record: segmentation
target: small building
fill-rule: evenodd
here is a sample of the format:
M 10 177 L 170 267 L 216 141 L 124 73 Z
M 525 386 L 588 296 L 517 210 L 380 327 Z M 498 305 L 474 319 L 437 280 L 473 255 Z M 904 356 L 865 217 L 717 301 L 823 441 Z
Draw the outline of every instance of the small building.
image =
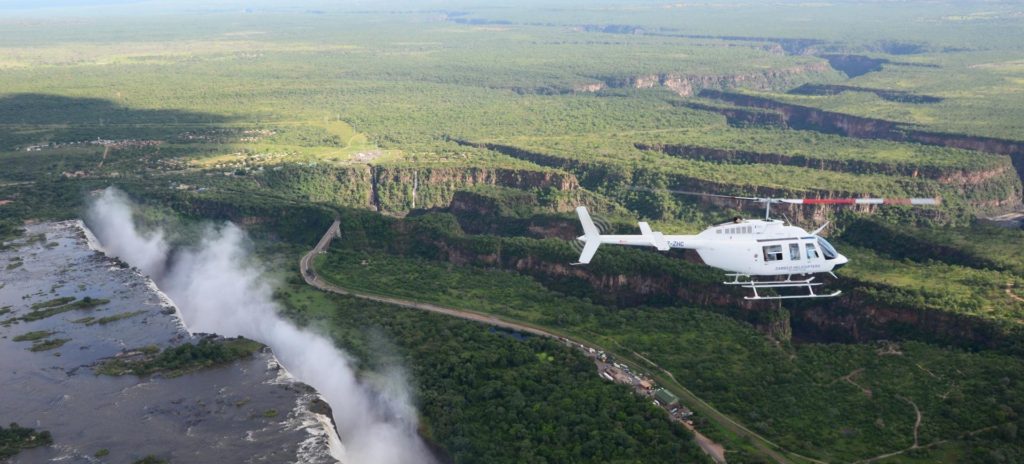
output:
M 654 392 L 654 396 L 657 401 L 661 404 L 667 406 L 674 406 L 678 404 L 679 400 L 675 395 L 663 388 L 660 388 Z
M 639 383 L 639 386 L 646 390 L 651 390 L 653 386 L 653 385 L 651 381 L 646 379 L 642 379 Z
M 621 370 L 614 367 L 608 367 L 605 372 L 611 375 L 617 383 L 623 383 L 627 384 L 631 383 L 629 376 Z

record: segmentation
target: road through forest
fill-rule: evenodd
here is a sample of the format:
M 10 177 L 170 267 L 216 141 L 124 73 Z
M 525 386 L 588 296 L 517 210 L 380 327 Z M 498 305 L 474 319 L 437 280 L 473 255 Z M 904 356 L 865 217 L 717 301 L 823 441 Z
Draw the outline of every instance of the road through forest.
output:
M 392 305 L 437 313 L 507 329 L 567 341 L 599 351 L 615 352 L 587 342 L 583 342 L 527 323 L 511 321 L 488 314 L 391 297 L 360 292 L 347 289 L 321 279 L 312 266 L 316 256 L 326 251 L 333 239 L 340 236 L 340 221 L 335 220 L 316 246 L 300 259 L 300 272 L 306 283 L 318 289 L 324 291 Z M 674 386 L 659 382 L 665 387 L 681 398 L 690 409 L 708 418 L 730 431 L 747 439 L 763 453 L 778 463 L 787 464 L 793 462 L 777 450 L 777 446 L 718 411 L 676 382 Z M 718 463 L 725 463 L 724 448 L 705 436 L 693 429 L 695 440 L 702 449 Z M 644 358 L 645 361 L 657 369 L 669 375 L 667 370 Z M 618 358 L 629 358 L 619 355 Z

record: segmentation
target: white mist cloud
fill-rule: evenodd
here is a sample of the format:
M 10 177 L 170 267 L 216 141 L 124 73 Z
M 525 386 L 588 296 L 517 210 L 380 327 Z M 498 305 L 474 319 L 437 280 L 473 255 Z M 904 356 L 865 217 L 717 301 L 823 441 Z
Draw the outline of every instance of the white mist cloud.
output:
M 358 382 L 350 358 L 323 336 L 298 327 L 278 315 L 279 308 L 272 298 L 272 288 L 260 268 L 252 264 L 246 252 L 244 232 L 232 224 L 208 228 L 197 247 L 176 252 L 173 259 L 169 259 L 168 248 L 160 232 L 147 237 L 139 233 L 132 220 L 131 204 L 125 195 L 109 187 L 90 207 L 88 224 L 105 248 L 112 254 L 154 276 L 159 286 L 179 307 L 187 324 L 192 331 L 215 333 L 226 336 L 244 336 L 269 345 L 277 357 L 293 376 L 317 389 L 332 407 L 339 434 L 345 446 L 345 464 L 425 463 L 431 461 L 430 454 L 416 433 L 417 419 L 403 370 L 396 368 L 384 372 L 381 391 L 375 393 Z
M 114 256 L 138 268 L 155 280 L 163 273 L 169 250 L 162 231 L 156 231 L 150 234 L 144 234 L 138 231 L 132 218 L 132 209 L 130 201 L 121 191 L 113 188 L 106 188 L 89 210 L 86 221 L 95 235 L 100 239 L 108 255 Z M 116 207 L 99 207 L 102 205 L 116 205 Z

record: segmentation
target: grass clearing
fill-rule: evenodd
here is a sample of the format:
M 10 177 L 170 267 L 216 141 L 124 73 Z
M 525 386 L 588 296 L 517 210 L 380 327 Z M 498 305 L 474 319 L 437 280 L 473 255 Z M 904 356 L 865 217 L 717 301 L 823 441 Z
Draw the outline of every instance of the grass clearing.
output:
M 17 342 L 20 341 L 36 341 L 50 336 L 56 332 L 48 331 L 32 331 L 24 334 L 13 337 L 12 340 Z
M 75 310 L 90 309 L 110 303 L 110 300 L 98 298 L 86 297 L 77 301 L 72 297 L 64 297 L 42 303 L 39 308 L 21 317 L 21 321 L 30 322 L 47 318 L 59 314 Z M 60 305 L 53 305 L 60 301 Z
M 264 348 L 263 344 L 239 337 L 232 339 L 212 339 L 204 338 L 195 344 L 187 343 L 155 353 L 150 349 L 142 349 L 143 356 L 132 359 L 110 359 L 102 362 L 94 368 L 98 374 L 115 376 L 128 375 L 144 376 L 159 373 L 167 377 L 178 377 L 198 370 L 231 363 L 238 360 L 248 358 L 258 351 Z
M 37 352 L 46 351 L 54 349 L 59 348 L 72 339 L 68 339 L 54 338 L 56 339 L 40 340 L 33 343 L 33 345 L 28 349 L 33 352 Z
M 101 317 L 96 319 L 88 318 L 89 320 L 81 322 L 88 326 L 95 325 L 95 324 L 104 325 L 139 315 L 145 313 L 145 311 L 140 310 L 138 311 L 124 312 L 109 316 Z

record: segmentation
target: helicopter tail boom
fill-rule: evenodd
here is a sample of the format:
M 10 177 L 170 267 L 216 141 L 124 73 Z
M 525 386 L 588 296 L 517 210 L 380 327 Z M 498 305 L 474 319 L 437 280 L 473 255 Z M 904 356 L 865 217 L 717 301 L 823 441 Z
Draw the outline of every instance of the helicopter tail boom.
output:
M 585 207 L 581 206 L 576 209 L 585 234 L 578 239 L 586 243 L 581 253 L 578 264 L 585 264 L 589 263 L 602 243 L 621 245 L 644 246 L 652 246 L 661 251 L 668 251 L 671 247 L 663 233 L 653 231 L 647 222 L 639 222 L 640 235 L 601 235 Z

